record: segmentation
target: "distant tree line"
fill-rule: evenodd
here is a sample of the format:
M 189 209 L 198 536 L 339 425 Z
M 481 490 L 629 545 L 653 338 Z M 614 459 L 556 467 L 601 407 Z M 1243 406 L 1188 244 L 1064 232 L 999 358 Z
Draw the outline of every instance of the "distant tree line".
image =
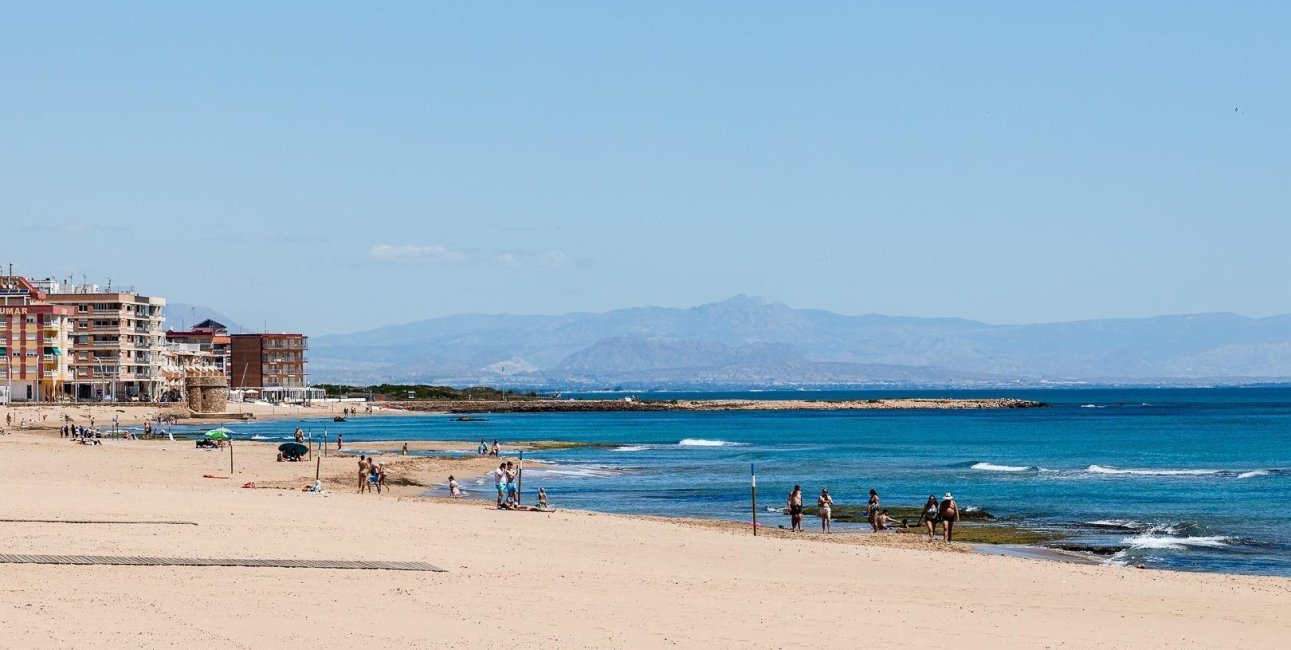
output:
M 535 392 L 519 393 L 512 390 L 501 390 L 490 387 L 472 387 L 461 389 L 451 387 L 417 384 L 385 384 L 365 386 L 358 386 L 338 384 L 315 384 L 314 387 L 324 389 L 328 397 L 366 397 L 370 395 L 383 400 L 413 400 L 417 401 L 452 400 L 478 400 L 535 399 L 539 395 Z

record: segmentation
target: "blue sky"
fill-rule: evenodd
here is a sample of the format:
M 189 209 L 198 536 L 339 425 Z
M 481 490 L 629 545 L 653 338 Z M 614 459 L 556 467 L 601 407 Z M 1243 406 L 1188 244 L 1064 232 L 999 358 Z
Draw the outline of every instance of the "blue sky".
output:
M 687 306 L 743 293 L 846 313 L 969 317 L 995 324 L 1225 310 L 1255 316 L 1291 312 L 1291 213 L 1290 3 L 513 3 L 47 3 L 9 3 L 0 24 L 0 260 L 32 276 L 82 277 L 218 309 L 245 323 L 322 334 L 464 312 L 554 313 L 645 305 Z

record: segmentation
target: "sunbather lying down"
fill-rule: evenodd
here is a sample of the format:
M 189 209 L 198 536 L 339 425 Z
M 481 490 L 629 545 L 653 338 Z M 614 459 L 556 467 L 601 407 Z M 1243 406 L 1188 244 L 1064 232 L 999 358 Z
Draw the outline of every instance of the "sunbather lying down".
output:
M 514 504 L 508 502 L 500 506 L 499 509 L 504 509 L 518 511 L 543 512 L 555 512 L 555 508 L 536 506 L 530 506 Z
M 76 444 L 89 445 L 102 445 L 101 440 L 92 438 L 84 438 L 76 440 Z

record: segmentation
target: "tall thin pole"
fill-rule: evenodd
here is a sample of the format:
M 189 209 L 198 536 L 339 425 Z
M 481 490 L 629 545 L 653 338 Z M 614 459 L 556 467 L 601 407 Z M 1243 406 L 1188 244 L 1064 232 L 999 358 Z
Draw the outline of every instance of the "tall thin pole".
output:
M 519 454 L 519 468 L 517 474 L 517 490 L 516 505 L 521 504 L 521 498 L 523 482 L 523 450 Z
M 753 535 L 757 537 L 757 500 L 756 496 L 757 492 L 755 465 L 751 463 L 751 484 L 752 506 Z
M 229 437 L 230 462 L 230 471 L 231 477 L 234 473 L 234 468 L 233 445 L 233 439 Z

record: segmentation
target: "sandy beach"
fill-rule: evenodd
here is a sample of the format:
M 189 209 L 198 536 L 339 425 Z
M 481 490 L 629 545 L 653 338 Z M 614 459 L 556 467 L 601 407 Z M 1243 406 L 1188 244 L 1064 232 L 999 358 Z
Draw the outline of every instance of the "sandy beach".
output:
M 974 647 L 1272 647 L 1291 633 L 1291 580 L 1080 565 L 953 551 L 918 541 L 879 546 L 865 534 L 823 543 L 820 535 L 751 535 L 740 526 L 700 524 L 576 511 L 537 513 L 497 511 L 483 504 L 414 497 L 423 488 L 407 485 L 387 495 L 357 494 L 344 477 L 356 469 L 354 457 L 328 457 L 319 469 L 332 491 L 326 496 L 297 491 L 314 476 L 315 463 L 276 463 L 271 444 L 235 443 L 236 472 L 229 477 L 227 450 L 200 451 L 190 442 L 107 440 L 100 446 L 83 446 L 43 433 L 0 435 L 0 488 L 6 497 L 0 536 L 3 553 L 173 557 L 422 561 L 444 568 L 443 573 L 373 570 L 0 564 L 0 607 L 7 625 L 4 647 L 142 647 L 321 648 L 376 644 L 393 647 L 496 647 L 499 642 L 555 647 L 856 647 L 899 638 Z M 399 458 L 390 450 L 391 465 L 409 461 L 408 477 L 478 476 L 494 459 Z M 47 521 L 171 521 L 192 523 L 51 523 Z
M 254 420 L 318 418 L 340 416 L 344 408 L 364 409 L 365 404 L 350 402 L 317 402 L 307 406 L 292 404 L 272 404 L 261 402 L 229 403 L 225 417 L 190 418 L 188 408 L 182 404 L 86 403 L 37 404 L 15 403 L 4 410 L 13 416 L 12 424 L 0 422 L 0 427 L 11 431 L 32 430 L 57 430 L 68 417 L 75 425 L 90 427 L 91 422 L 101 430 L 110 430 L 114 416 L 120 426 L 140 426 L 146 421 L 156 422 L 160 418 L 175 415 L 179 424 L 192 424 L 233 421 L 245 418 Z M 390 405 L 373 404 L 373 415 L 392 415 L 409 414 L 409 411 Z

